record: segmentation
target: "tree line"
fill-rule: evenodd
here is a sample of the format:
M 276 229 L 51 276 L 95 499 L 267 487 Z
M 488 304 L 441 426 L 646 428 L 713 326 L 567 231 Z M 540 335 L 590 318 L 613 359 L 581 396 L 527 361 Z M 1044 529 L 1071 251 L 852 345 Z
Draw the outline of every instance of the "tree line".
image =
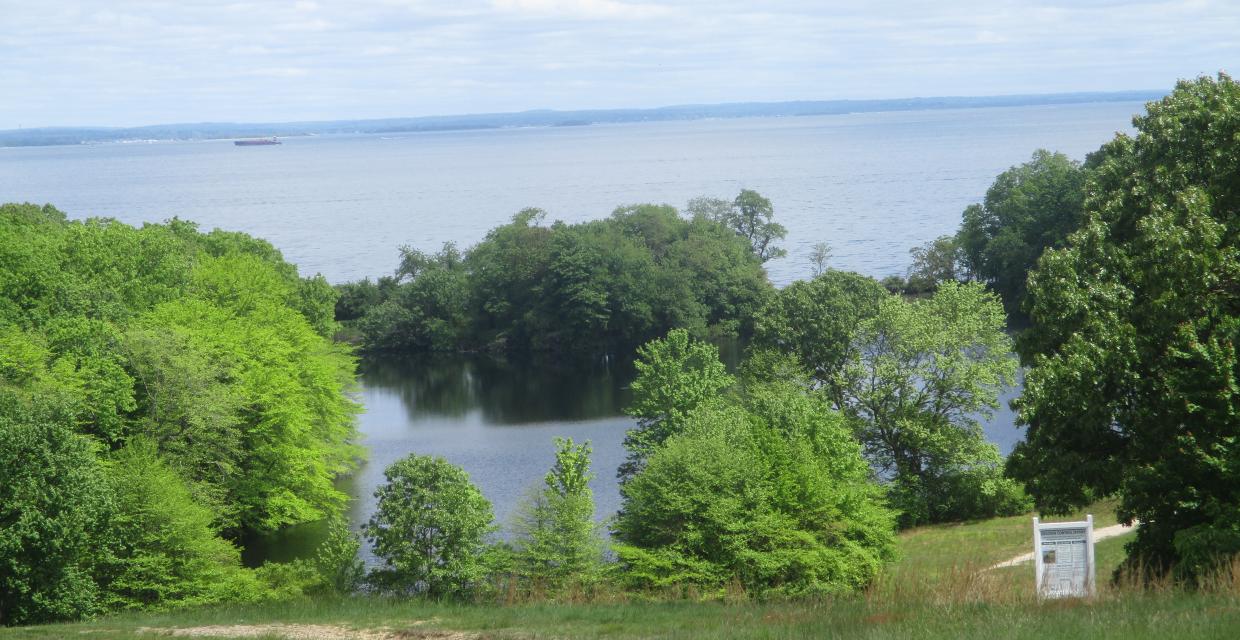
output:
M 482 351 L 542 352 L 563 355 L 631 352 L 637 346 L 676 327 L 688 327 L 698 336 L 745 336 L 752 332 L 753 318 L 773 290 L 761 264 L 782 254 L 776 244 L 787 232 L 774 221 L 771 201 L 748 189 L 732 201 L 700 198 L 690 203 L 688 219 L 667 205 L 636 205 L 619 208 L 607 219 L 569 225 L 559 222 L 544 226 L 544 211 L 524 209 L 510 223 L 491 230 L 483 241 L 463 253 L 450 243 L 435 255 L 404 247 L 394 276 L 340 285 L 335 317 L 361 337 L 362 349 L 371 352 Z

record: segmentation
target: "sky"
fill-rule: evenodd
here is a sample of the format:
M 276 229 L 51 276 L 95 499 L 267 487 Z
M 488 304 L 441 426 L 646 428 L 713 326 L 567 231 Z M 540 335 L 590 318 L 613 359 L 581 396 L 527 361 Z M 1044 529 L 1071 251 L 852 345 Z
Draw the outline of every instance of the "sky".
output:
M 1170 89 L 1176 80 L 1240 67 L 1240 0 L 1126 2 L 1119 0 L 849 0 L 463 0 L 451 1 L 389 0 L 155 1 L 0 0 L 0 128 L 88 125 L 119 126 L 184 122 L 263 122 L 372 118 L 550 109 L 645 107 L 699 103 Z

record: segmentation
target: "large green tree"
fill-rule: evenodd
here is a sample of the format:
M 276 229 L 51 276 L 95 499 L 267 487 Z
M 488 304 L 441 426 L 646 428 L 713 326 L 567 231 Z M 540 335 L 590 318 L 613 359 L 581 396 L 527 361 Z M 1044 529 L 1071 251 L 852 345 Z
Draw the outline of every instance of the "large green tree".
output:
M 996 408 L 999 392 L 1014 381 L 1016 367 L 1000 303 L 978 283 L 961 284 L 949 281 L 942 284 L 932 297 L 911 302 L 892 295 L 882 300 L 875 316 L 862 322 L 853 336 L 849 357 L 835 375 L 842 411 L 850 417 L 869 460 L 891 480 L 893 505 L 900 509 L 902 525 L 1005 514 L 1021 510 L 1025 506 L 1019 490 L 1002 477 L 1002 460 L 996 447 L 985 439 L 977 418 Z
M 255 577 L 241 568 L 236 550 L 217 535 L 270 530 L 339 513 L 346 498 L 332 480 L 353 468 L 359 449 L 352 443 L 357 406 L 346 393 L 352 388 L 354 363 L 347 350 L 331 342 L 336 292 L 321 278 L 302 278 L 271 244 L 240 233 L 204 232 L 178 219 L 137 228 L 107 219 L 71 221 L 52 207 L 0 205 L 0 396 L 16 399 L 0 415 L 14 425 L 0 425 L 9 445 L 26 447 L 20 470 L 0 479 L 23 495 L 7 501 L 22 512 L 0 517 L 8 554 L 27 554 L 28 568 L 5 568 L 0 574 L 15 579 L 30 603 L 0 606 L 5 621 L 76 616 L 102 609 L 151 608 L 258 597 Z M 107 517 L 88 527 L 97 491 L 106 493 Z M 54 416 L 44 419 L 31 407 L 56 407 Z M 94 550 L 87 564 L 74 560 L 83 548 Z M 38 426 L 43 443 L 29 435 Z
M 1084 225 L 1063 249 L 1046 252 L 1029 281 L 1034 327 L 1027 344 L 1031 363 L 1019 409 L 1028 434 L 1011 459 L 1011 469 L 1047 507 L 1063 509 L 1115 491 L 1120 495 L 1119 517 L 1124 521 L 1141 520 L 1137 538 L 1129 547 L 1130 558 L 1159 568 L 1177 564 L 1183 576 L 1197 575 L 1222 556 L 1240 552 L 1240 356 L 1236 355 L 1240 338 L 1240 182 L 1240 84 L 1224 75 L 1180 82 L 1169 96 L 1147 105 L 1147 113 L 1134 119 L 1136 136 L 1120 135 L 1103 147 L 1103 158 L 1090 181 Z
M 965 269 L 973 276 L 985 282 L 997 292 L 1013 317 L 1024 320 L 1027 276 L 1045 249 L 1062 247 L 1070 234 L 1081 226 L 1086 170 L 1077 162 L 1060 153 L 1037 150 L 1029 162 L 1011 168 L 997 176 L 981 204 L 972 204 L 964 210 L 960 228 L 955 238 Z
M 94 575 L 98 545 L 114 507 L 103 472 L 96 458 L 97 444 L 73 431 L 71 419 L 58 402 L 31 401 L 0 387 L 0 502 L 0 625 L 28 624 L 88 616 L 104 609 Z

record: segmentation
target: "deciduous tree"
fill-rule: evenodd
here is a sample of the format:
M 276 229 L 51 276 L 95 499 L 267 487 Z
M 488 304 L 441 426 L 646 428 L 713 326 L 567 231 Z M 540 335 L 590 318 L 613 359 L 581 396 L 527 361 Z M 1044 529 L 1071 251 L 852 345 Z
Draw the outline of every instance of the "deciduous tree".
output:
M 1240 384 L 1240 243 L 1236 240 L 1240 222 L 1240 85 L 1226 75 L 1179 82 L 1171 95 L 1147 105 L 1147 113 L 1134 119 L 1136 136 L 1119 135 L 1103 148 L 1102 160 L 1091 179 L 1084 224 L 1063 249 L 1047 251 L 1030 279 L 1033 327 L 1025 344 L 1031 364 L 1019 413 L 1029 431 L 1009 462 L 1012 470 L 1047 508 L 1063 509 L 1117 491 L 1120 520 L 1141 522 L 1129 559 L 1156 567 L 1177 566 L 1184 577 L 1199 575 L 1220 558 L 1240 551 Z

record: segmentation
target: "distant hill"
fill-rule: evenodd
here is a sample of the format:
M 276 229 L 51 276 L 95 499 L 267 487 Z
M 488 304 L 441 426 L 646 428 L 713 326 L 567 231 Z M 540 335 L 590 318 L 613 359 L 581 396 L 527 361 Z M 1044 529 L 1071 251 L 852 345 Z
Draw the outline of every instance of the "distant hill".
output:
M 871 112 L 979 108 L 1154 100 L 1165 94 L 1161 90 L 973 97 L 942 97 L 866 100 L 807 101 L 682 105 L 644 109 L 614 109 L 561 111 L 553 110 L 383 119 L 266 123 L 183 123 L 124 128 L 92 127 L 58 127 L 0 130 L 0 147 L 57 145 L 152 140 L 190 140 L 356 133 L 396 133 L 550 126 L 580 126 L 589 124 L 755 117 L 783 117 Z

